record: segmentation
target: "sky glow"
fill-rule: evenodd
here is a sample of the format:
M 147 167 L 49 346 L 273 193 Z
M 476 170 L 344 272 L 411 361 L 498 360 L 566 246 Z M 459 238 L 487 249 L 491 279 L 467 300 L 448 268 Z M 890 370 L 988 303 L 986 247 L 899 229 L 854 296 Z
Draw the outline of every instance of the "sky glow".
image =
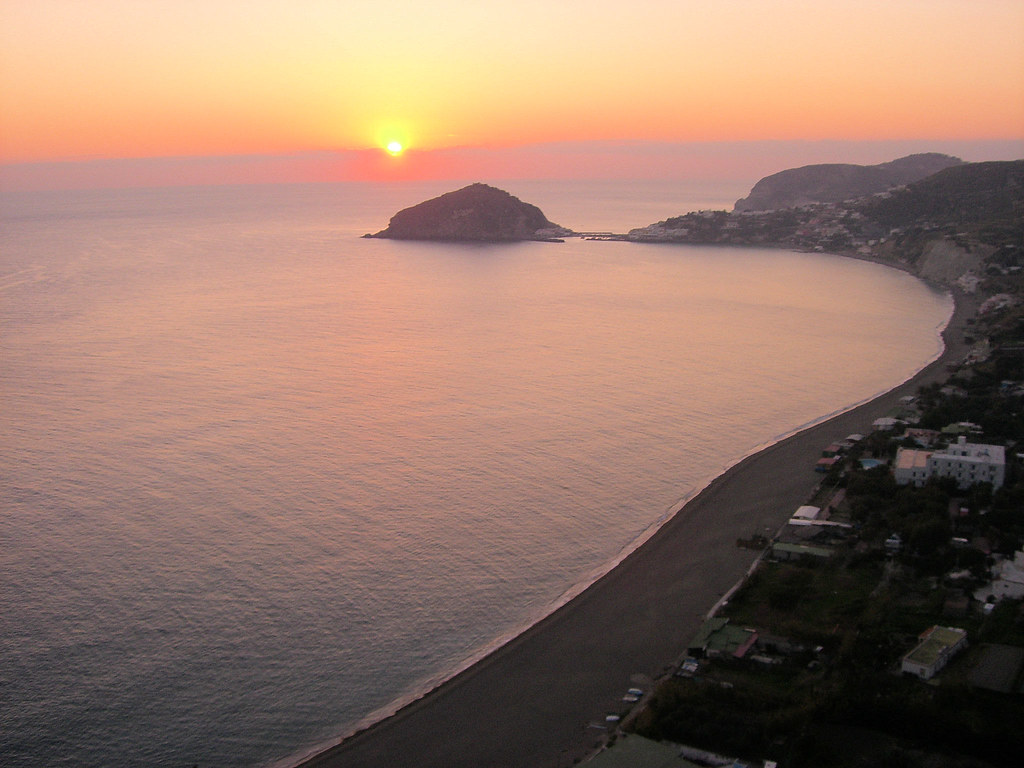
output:
M 498 5 L 471 0 L 351 0 L 343 2 L 320 0 L 0 0 L 0 162 L 17 163 L 75 159 L 230 155 L 375 149 L 384 155 L 389 141 L 405 146 L 403 155 L 455 147 L 504 148 L 548 142 L 626 141 L 693 142 L 787 140 L 1024 139 L 1024 4 L 1016 0 L 785 0 L 637 0 L 526 0 Z

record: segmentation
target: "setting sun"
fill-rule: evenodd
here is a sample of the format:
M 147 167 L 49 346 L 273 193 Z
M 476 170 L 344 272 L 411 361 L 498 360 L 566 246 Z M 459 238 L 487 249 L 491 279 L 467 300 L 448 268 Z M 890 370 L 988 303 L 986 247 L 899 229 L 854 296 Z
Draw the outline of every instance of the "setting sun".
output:
M 400 154 L 403 150 L 403 146 L 400 142 L 396 141 L 392 141 L 387 144 L 386 149 L 390 154 L 395 155 Z

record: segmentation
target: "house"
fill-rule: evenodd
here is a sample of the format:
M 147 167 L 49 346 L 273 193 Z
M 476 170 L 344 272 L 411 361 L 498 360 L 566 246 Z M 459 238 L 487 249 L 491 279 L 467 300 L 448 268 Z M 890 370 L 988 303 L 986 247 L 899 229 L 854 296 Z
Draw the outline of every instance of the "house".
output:
M 933 452 L 899 447 L 893 467 L 893 472 L 896 483 L 900 485 L 913 485 L 917 487 L 922 487 L 931 475 L 928 466 L 928 461 Z
M 982 587 L 975 591 L 974 595 L 979 601 L 986 602 L 991 595 L 997 599 L 1006 598 L 1017 599 L 1024 598 L 1024 551 L 1017 551 L 1013 560 L 1002 560 L 992 569 L 993 579 L 989 584 Z
M 914 675 L 924 680 L 929 680 L 942 669 L 955 654 L 967 645 L 967 631 L 960 628 L 933 626 L 921 635 L 919 644 L 902 659 L 901 669 L 905 673 Z
M 742 658 L 756 641 L 758 636 L 756 630 L 739 628 L 729 624 L 729 619 L 724 617 L 713 617 L 708 619 L 688 645 L 688 654 L 694 658 L 730 656 L 737 658 Z

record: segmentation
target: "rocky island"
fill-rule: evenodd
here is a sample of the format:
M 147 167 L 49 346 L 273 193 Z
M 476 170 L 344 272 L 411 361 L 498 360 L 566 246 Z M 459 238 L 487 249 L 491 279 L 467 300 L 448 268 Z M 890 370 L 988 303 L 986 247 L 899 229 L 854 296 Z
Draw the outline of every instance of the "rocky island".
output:
M 507 192 L 481 183 L 476 183 L 402 210 L 392 217 L 386 229 L 364 237 L 407 240 L 501 242 L 532 240 L 556 241 L 560 237 L 572 232 L 549 221 L 538 207 L 521 201 Z

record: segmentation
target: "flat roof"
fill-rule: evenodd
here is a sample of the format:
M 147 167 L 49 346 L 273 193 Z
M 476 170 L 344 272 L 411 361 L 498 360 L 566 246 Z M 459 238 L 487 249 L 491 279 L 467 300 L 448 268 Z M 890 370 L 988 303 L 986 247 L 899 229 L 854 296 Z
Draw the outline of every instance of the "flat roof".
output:
M 897 452 L 895 468 L 903 470 L 924 469 L 927 467 L 927 461 L 933 452 L 914 449 L 900 448 Z
M 962 629 L 936 626 L 927 632 L 922 642 L 903 658 L 914 663 L 924 666 L 931 666 L 949 649 L 953 647 L 966 636 L 966 631 Z
M 831 557 L 833 554 L 833 550 L 829 548 L 804 544 L 778 542 L 772 545 L 772 551 L 779 551 L 794 554 L 804 554 L 821 557 Z
M 816 519 L 821 509 L 817 506 L 805 505 L 798 507 L 798 508 L 792 516 L 796 518 L 811 519 Z
M 593 768 L 699 768 L 696 764 L 687 760 L 680 755 L 681 748 L 646 739 L 636 734 L 627 734 L 618 740 L 611 748 L 603 750 L 585 764 Z

